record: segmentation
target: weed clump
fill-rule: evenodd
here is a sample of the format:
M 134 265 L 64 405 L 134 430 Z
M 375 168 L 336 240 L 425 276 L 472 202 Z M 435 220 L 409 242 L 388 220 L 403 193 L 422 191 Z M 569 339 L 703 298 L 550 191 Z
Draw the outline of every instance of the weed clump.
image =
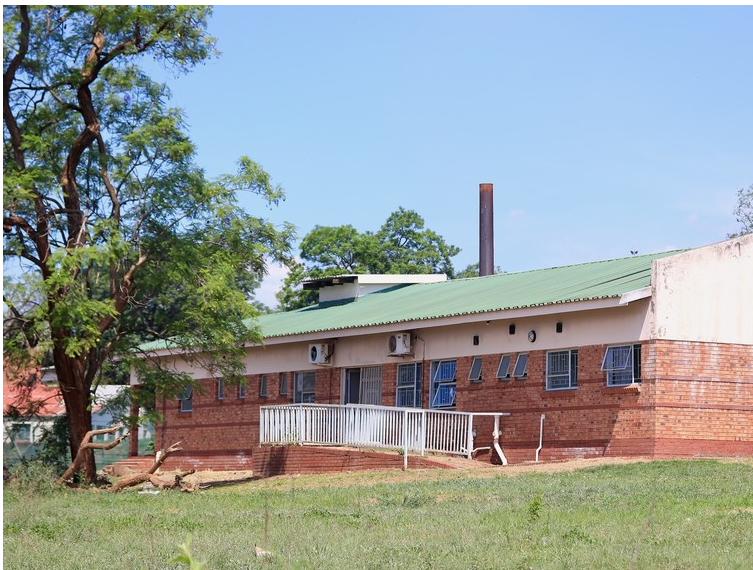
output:
M 538 492 L 534 497 L 528 504 L 527 507 L 528 520 L 532 523 L 539 519 L 541 512 L 543 504 L 542 503 L 542 493 Z
M 12 467 L 8 471 L 8 486 L 21 495 L 48 495 L 61 490 L 62 486 L 57 481 L 58 478 L 55 466 L 39 460 L 29 460 Z

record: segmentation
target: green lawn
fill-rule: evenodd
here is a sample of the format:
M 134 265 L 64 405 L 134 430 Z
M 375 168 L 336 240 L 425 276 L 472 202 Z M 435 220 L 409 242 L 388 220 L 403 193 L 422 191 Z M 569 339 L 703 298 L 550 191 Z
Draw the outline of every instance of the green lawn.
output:
M 749 462 L 677 461 L 622 464 L 554 474 L 530 473 L 509 477 L 501 469 L 483 477 L 466 472 L 420 473 L 409 483 L 384 474 L 279 478 L 193 493 L 163 492 L 158 495 L 139 495 L 136 489 L 117 494 L 87 491 L 65 491 L 35 496 L 21 493 L 11 485 L 4 486 L 4 569 L 133 569 L 186 568 L 166 562 L 179 553 L 178 545 L 191 536 L 191 553 L 209 569 L 274 568 L 649 568 L 753 568 L 753 465 Z M 254 558 L 255 542 L 275 554 L 269 561 Z

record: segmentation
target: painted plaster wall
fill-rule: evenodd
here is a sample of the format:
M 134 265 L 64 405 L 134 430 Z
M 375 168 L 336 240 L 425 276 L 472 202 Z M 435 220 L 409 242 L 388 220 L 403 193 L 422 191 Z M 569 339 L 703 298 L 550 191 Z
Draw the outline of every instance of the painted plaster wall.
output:
M 649 300 L 643 299 L 623 306 L 577 311 L 572 307 L 559 307 L 572 311 L 540 316 L 523 315 L 518 318 L 489 317 L 488 321 L 476 316 L 477 321 L 444 326 L 431 326 L 427 323 L 415 323 L 411 326 L 371 329 L 348 331 L 349 336 L 309 336 L 299 341 L 273 339 L 265 346 L 249 347 L 246 362 L 246 374 L 270 374 L 286 371 L 355 367 L 401 363 L 413 360 L 430 360 L 566 348 L 597 344 L 618 344 L 635 342 L 645 337 Z M 388 340 L 391 333 L 412 331 L 417 335 L 413 356 L 399 357 L 388 356 Z M 331 342 L 334 349 L 330 367 L 308 364 L 309 344 L 315 342 Z M 206 369 L 186 363 L 178 355 L 164 358 L 165 364 L 180 372 L 187 372 L 197 379 L 211 377 Z M 531 330 L 536 332 L 536 342 L 530 342 L 527 335 Z M 556 333 L 556 322 L 562 322 L 562 333 Z M 515 324 L 515 335 L 509 332 L 509 324 Z M 478 345 L 474 344 L 474 336 L 478 336 Z
M 654 261 L 652 271 L 653 299 L 651 315 L 651 337 L 659 339 L 741 344 L 753 344 L 753 234 L 745 236 Z

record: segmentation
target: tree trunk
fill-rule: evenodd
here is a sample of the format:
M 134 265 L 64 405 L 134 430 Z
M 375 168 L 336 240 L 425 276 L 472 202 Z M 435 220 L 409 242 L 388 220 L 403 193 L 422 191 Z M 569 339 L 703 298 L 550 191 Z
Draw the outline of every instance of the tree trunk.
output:
M 75 458 L 86 435 L 91 429 L 90 388 L 85 379 L 84 366 L 81 358 L 73 358 L 66 355 L 62 348 L 56 347 L 53 351 L 54 362 L 59 385 L 65 404 L 70 437 L 69 442 L 71 457 Z M 85 480 L 90 483 L 96 483 L 96 468 L 94 455 L 91 449 L 87 449 L 80 465 L 80 469 L 83 473 Z
M 133 384 L 130 388 L 130 412 L 131 416 L 129 444 L 129 457 L 133 457 L 138 456 L 139 436 L 139 429 L 138 420 L 140 408 L 139 407 L 139 399 L 136 392 L 139 390 L 139 386 Z

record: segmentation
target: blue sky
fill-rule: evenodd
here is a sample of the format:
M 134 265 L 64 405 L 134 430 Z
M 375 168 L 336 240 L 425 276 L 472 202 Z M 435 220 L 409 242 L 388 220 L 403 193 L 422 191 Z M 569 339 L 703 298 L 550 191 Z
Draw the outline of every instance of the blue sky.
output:
M 208 27 L 223 55 L 185 76 L 169 79 L 175 105 L 184 109 L 198 153 L 197 160 L 211 176 L 233 171 L 238 157 L 246 154 L 261 164 L 286 191 L 287 200 L 271 210 L 254 197 L 243 200 L 250 212 L 278 223 L 293 222 L 302 238 L 316 225 L 352 225 L 360 231 L 375 230 L 399 207 L 416 210 L 447 242 L 463 249 L 452 261 L 458 270 L 478 261 L 478 184 L 494 183 L 495 265 L 514 271 L 590 261 L 714 243 L 740 227 L 732 215 L 739 189 L 753 184 L 753 6 L 728 7 L 298 6 L 217 6 Z M 259 298 L 271 305 L 280 268 L 270 267 L 272 276 Z

